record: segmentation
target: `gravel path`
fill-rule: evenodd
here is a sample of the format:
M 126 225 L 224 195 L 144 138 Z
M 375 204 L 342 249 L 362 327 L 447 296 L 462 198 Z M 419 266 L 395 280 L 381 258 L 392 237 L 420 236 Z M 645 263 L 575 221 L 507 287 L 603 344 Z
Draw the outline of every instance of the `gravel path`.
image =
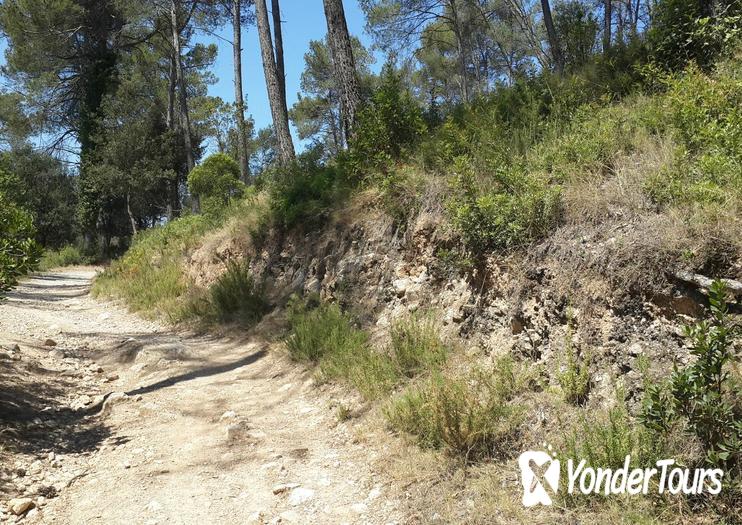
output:
M 87 294 L 96 269 L 74 268 L 36 276 L 23 282 L 0 306 L 0 344 L 8 350 L 0 357 L 0 402 L 5 401 L 0 419 L 10 443 L 0 449 L 5 467 L 0 480 L 0 521 L 63 524 L 101 524 L 388 523 L 403 522 L 390 486 L 376 469 L 383 462 L 373 449 L 355 442 L 350 424 L 339 423 L 327 397 L 313 385 L 310 374 L 300 371 L 263 341 L 188 336 L 134 315 L 115 305 L 97 301 Z M 10 498 L 31 498 L 35 507 L 20 516 L 13 515 Z

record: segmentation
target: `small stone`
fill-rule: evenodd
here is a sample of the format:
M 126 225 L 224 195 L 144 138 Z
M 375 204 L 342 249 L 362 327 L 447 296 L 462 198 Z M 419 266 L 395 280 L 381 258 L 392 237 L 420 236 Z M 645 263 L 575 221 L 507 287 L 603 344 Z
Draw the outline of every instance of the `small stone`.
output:
M 281 484 L 274 487 L 273 487 L 272 491 L 274 495 L 277 495 L 296 488 L 299 487 L 299 483 L 288 483 L 284 484 Z
M 37 474 L 41 472 L 42 470 L 42 466 L 40 461 L 36 460 L 30 466 L 28 470 L 31 474 Z
M 145 507 L 147 511 L 152 512 L 157 512 L 163 509 L 163 508 L 162 504 L 161 504 L 155 500 L 151 500 Z
M 109 374 L 105 379 L 105 382 L 111 382 L 115 381 L 119 379 L 119 375 L 114 373 L 113 374 Z
M 235 441 L 246 437 L 247 432 L 249 429 L 247 423 L 244 421 L 240 421 L 235 423 L 231 424 L 226 427 L 226 436 L 228 441 Z
M 305 503 L 310 500 L 314 497 L 314 491 L 307 488 L 299 487 L 292 490 L 288 498 L 289 505 L 293 506 L 297 506 L 301 504 Z
M 44 345 L 45 346 L 53 347 L 57 345 L 57 342 L 54 340 L 50 338 L 49 338 L 45 340 Z
M 372 489 L 369 493 L 367 497 L 367 501 L 372 501 L 378 498 L 381 494 L 381 488 L 377 486 Z
M 237 415 L 235 411 L 230 410 L 223 413 L 220 418 L 220 421 L 231 419 L 236 419 Z
M 8 502 L 8 506 L 13 514 L 18 516 L 22 515 L 34 507 L 35 505 L 32 499 L 28 498 L 15 498 L 17 499 L 12 499 Z
M 103 404 L 101 412 L 101 417 L 105 417 L 110 414 L 113 406 L 126 400 L 130 397 L 123 392 L 115 392 L 110 394 Z
M 351 506 L 351 510 L 357 514 L 365 514 L 368 510 L 368 506 L 364 503 L 356 503 Z
M 76 398 L 72 403 L 72 409 L 79 410 L 90 404 L 92 402 L 92 398 L 87 395 L 81 395 Z

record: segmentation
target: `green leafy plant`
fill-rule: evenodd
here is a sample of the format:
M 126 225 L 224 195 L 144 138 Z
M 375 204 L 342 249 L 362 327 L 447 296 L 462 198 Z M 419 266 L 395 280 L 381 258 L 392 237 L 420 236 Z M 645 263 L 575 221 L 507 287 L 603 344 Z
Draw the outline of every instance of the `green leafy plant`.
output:
M 322 164 L 314 153 L 311 151 L 298 157 L 296 161 L 289 165 L 277 168 L 267 175 L 271 210 L 273 222 L 288 229 L 299 225 L 306 228 L 321 224 L 331 210 L 341 202 L 344 196 L 344 179 L 340 170 L 336 167 Z
M 454 196 L 449 200 L 448 208 L 453 224 L 461 235 L 467 247 L 477 253 L 484 253 L 489 250 L 515 247 L 541 237 L 551 230 L 557 223 L 560 210 L 560 191 L 558 187 L 552 187 L 516 168 L 502 169 L 496 175 L 493 189 L 483 191 L 475 181 L 471 166 L 464 158 L 458 158 L 455 167 L 457 176 L 453 184 Z
M 30 214 L 15 205 L 0 194 L 0 294 L 8 290 L 17 283 L 18 278 L 28 273 L 36 268 L 41 254 L 41 249 L 34 239 L 35 231 Z
M 735 330 L 729 325 L 728 310 L 725 299 L 726 291 L 724 284 L 717 280 L 710 286 L 709 295 L 711 318 L 686 327 L 685 333 L 691 344 L 691 354 L 696 357 L 694 362 L 683 368 L 676 366 L 669 381 L 652 386 L 647 390 L 641 418 L 646 426 L 660 433 L 672 431 L 679 423 L 702 442 L 706 455 L 705 462 L 712 465 L 721 466 L 739 474 L 742 445 L 742 410 L 739 385 L 730 378 L 729 366 L 735 358 L 732 341 Z
M 239 180 L 240 174 L 239 166 L 235 160 L 223 153 L 215 153 L 204 160 L 200 165 L 195 167 L 188 176 L 188 187 L 190 192 L 200 198 L 202 209 L 208 213 L 214 213 L 223 209 L 231 199 L 241 196 L 244 192 L 245 188 L 244 184 Z
M 412 387 L 391 402 L 385 411 L 388 423 L 395 430 L 413 435 L 420 446 L 428 448 L 445 448 L 470 459 L 508 455 L 508 443 L 515 439 L 522 417 L 522 408 L 508 402 L 514 393 L 512 376 L 503 372 L 508 370 L 497 368 L 492 374 L 479 370 L 473 372 L 468 378 L 454 379 L 436 373 L 420 386 Z
M 369 173 L 369 168 L 381 168 L 401 158 L 405 150 L 417 142 L 426 130 L 426 126 L 421 109 L 403 83 L 400 75 L 391 64 L 386 64 L 381 74 L 380 86 L 372 95 L 366 107 L 360 112 L 350 149 L 350 154 L 346 161 L 350 163 L 351 171 L 364 176 Z
M 58 250 L 45 250 L 39 264 L 39 269 L 45 271 L 54 268 L 75 265 L 86 264 L 91 262 L 91 258 L 82 254 L 79 248 L 73 245 L 68 245 Z

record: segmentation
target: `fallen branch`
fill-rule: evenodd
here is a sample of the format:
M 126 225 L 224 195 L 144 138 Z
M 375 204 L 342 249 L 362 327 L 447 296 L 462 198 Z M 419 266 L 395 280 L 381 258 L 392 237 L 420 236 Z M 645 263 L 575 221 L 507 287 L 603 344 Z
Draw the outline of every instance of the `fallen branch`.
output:
M 706 289 L 709 289 L 715 280 L 702 275 L 686 271 L 675 271 L 670 274 L 681 281 Z M 727 291 L 728 291 L 736 296 L 742 296 L 742 283 L 738 281 L 730 279 L 723 278 L 719 280 L 725 284 Z

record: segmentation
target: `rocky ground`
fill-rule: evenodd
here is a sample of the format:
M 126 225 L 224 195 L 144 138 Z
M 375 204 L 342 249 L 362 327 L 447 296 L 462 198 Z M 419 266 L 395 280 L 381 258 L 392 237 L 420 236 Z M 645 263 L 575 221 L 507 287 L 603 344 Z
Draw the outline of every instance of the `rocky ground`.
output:
M 330 396 L 317 390 L 309 374 L 296 369 L 266 342 L 258 339 L 229 339 L 181 334 L 130 314 L 115 305 L 98 302 L 87 294 L 96 269 L 76 268 L 36 276 L 22 283 L 0 306 L 0 486 L 0 522 L 73 524 L 86 523 L 392 523 L 404 521 L 400 504 L 382 472 L 384 456 L 365 440 L 358 440 L 352 422 L 339 422 Z

